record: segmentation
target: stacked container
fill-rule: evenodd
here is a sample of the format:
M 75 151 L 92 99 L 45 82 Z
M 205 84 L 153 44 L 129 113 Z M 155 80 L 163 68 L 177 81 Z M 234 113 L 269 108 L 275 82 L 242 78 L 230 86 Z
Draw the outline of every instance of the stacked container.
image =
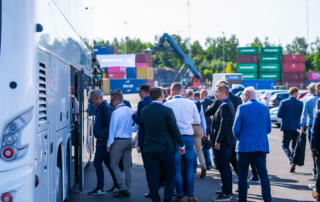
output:
M 108 67 L 107 70 L 107 78 L 112 79 L 125 79 L 126 77 L 126 67 L 122 67 L 118 66 L 119 67 Z
M 113 54 L 116 54 L 116 47 L 112 46 L 94 46 L 94 55 L 95 59 L 97 55 Z
M 281 74 L 282 64 L 281 66 L 282 52 L 283 52 L 282 47 L 265 47 L 261 49 L 260 63 L 259 74 L 259 79 L 264 80 L 275 80 L 277 85 L 281 85 Z
M 152 88 L 154 85 L 154 72 L 152 66 L 152 54 L 136 54 L 136 61 L 135 65 L 137 69 L 136 74 L 136 78 L 139 79 L 146 79 L 146 84 L 150 85 Z
M 243 48 L 238 48 L 237 68 L 237 73 L 242 73 L 243 77 L 243 80 L 248 80 L 257 79 L 258 77 L 258 72 L 259 56 L 258 58 L 259 52 L 258 47 L 245 47 Z
M 283 85 L 285 85 L 287 90 L 288 89 L 294 86 L 299 88 L 300 89 L 304 89 L 305 87 L 305 74 L 304 76 L 305 68 L 305 56 L 303 55 L 284 55 L 283 58 Z

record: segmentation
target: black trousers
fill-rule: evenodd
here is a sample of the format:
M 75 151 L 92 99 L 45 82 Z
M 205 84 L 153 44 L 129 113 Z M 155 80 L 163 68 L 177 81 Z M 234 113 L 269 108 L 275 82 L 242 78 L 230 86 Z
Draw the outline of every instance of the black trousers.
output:
M 319 154 L 315 156 L 316 172 L 316 187 L 315 185 L 317 195 L 320 196 L 320 156 Z
M 165 177 L 166 180 L 164 194 L 164 201 L 172 201 L 173 197 L 175 182 L 176 171 L 175 160 L 175 153 L 150 152 L 146 153 L 148 160 L 148 161 L 150 172 L 149 171 L 151 177 L 149 179 L 149 185 L 151 197 L 153 202 L 160 202 L 159 190 L 160 188 L 160 179 L 161 173 L 163 173 Z
M 149 183 L 150 177 L 150 173 L 149 162 L 147 157 L 147 153 L 144 153 L 143 151 L 143 147 L 140 147 L 141 153 L 142 158 L 146 174 L 146 177 L 148 185 L 149 191 L 150 189 L 150 181 Z

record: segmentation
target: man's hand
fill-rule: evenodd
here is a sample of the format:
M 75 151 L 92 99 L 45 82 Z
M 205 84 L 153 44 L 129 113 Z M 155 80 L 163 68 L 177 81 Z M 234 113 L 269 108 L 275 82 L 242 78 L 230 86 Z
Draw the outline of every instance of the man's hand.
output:
M 185 147 L 184 149 L 179 149 L 179 153 L 180 155 L 184 155 L 185 151 Z
M 208 135 L 204 134 L 203 133 L 202 138 L 207 138 L 207 136 Z
M 318 151 L 315 151 L 311 150 L 310 153 L 311 153 L 311 157 L 313 157 L 314 159 L 315 155 L 318 155 Z
M 107 147 L 107 152 L 110 153 L 112 153 L 110 151 L 110 147 Z
M 215 143 L 215 150 L 220 150 L 220 143 Z
M 137 111 L 134 111 L 134 114 L 137 114 Z

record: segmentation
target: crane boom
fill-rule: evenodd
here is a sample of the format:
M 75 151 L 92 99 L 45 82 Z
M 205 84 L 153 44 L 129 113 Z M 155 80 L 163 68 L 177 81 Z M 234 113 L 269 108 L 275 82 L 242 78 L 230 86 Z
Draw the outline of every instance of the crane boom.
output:
M 154 47 L 143 50 L 143 52 L 152 52 L 159 51 L 174 52 L 178 54 L 178 55 L 189 68 L 190 71 L 194 74 L 196 78 L 200 79 L 201 75 L 197 70 L 195 66 L 193 61 L 187 57 L 184 53 L 179 47 L 176 43 L 171 37 L 171 36 L 166 33 L 160 38 L 159 43 L 159 44 Z M 164 45 L 165 39 L 169 43 L 172 48 L 172 49 L 165 46 Z

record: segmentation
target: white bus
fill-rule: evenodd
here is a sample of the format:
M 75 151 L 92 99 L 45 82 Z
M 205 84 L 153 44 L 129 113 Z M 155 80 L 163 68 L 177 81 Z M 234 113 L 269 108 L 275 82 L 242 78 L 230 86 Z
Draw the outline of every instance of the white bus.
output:
M 89 164 L 93 148 L 92 131 L 94 116 L 89 110 L 88 93 L 94 86 L 93 81 L 97 73 L 101 74 L 100 70 L 92 67 L 92 51 L 88 50 L 88 45 L 92 45 L 92 20 L 90 11 L 86 9 L 82 0 L 0 0 L 0 132 L 0 202 L 52 202 L 68 200 L 69 191 L 78 181 L 78 190 L 82 190 L 84 183 L 84 168 Z

